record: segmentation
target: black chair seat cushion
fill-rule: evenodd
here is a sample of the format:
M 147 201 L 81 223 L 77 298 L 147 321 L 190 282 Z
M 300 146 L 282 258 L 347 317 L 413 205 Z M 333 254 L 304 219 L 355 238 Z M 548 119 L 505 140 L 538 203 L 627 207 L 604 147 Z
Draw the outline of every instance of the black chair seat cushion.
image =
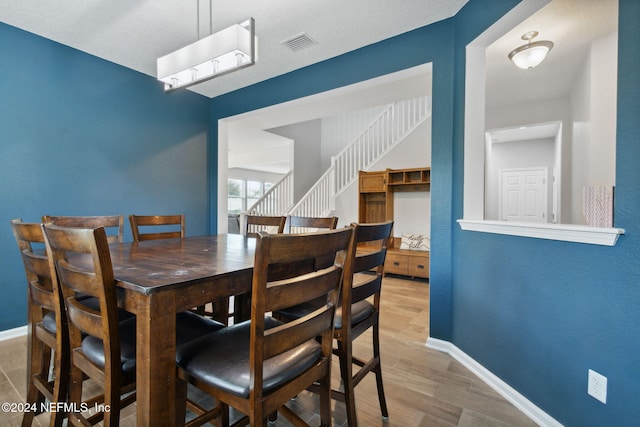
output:
M 226 327 L 224 324 L 206 317 L 197 314 L 190 311 L 183 311 L 176 314 L 176 346 L 180 346 L 209 334 L 220 330 Z
M 50 312 L 43 316 L 42 325 L 45 330 L 53 334 L 56 334 L 57 329 L 55 321 L 55 312 Z M 77 298 L 82 304 L 91 308 L 99 312 L 99 299 L 85 295 L 82 295 Z M 121 321 L 134 317 L 135 315 L 124 310 L 118 308 L 118 317 L 119 321 Z
M 277 315 L 282 317 L 290 321 L 306 316 L 318 308 L 324 302 L 321 300 L 316 300 L 283 309 L 277 311 Z M 351 308 L 352 312 L 351 315 L 352 319 L 351 324 L 355 325 L 368 317 L 374 310 L 374 306 L 366 300 L 363 300 L 353 304 Z M 334 319 L 334 326 L 337 330 L 342 327 L 342 306 L 337 306 Z
M 176 360 L 179 367 L 196 379 L 212 386 L 241 397 L 248 397 L 249 393 L 250 371 L 250 321 L 245 321 L 209 335 L 178 348 Z M 321 346 L 316 340 L 310 340 L 293 349 L 265 361 L 263 375 L 263 390 L 267 392 L 274 389 L 301 374 L 315 363 L 321 356 Z M 265 330 L 281 324 L 281 322 L 268 316 L 265 320 Z
M 121 364 L 122 373 L 130 373 L 135 370 L 136 342 L 136 317 L 119 322 Z M 96 365 L 104 368 L 105 364 L 105 355 L 102 340 L 92 336 L 88 336 L 83 339 L 81 346 L 82 351 L 87 358 Z
M 55 335 L 57 330 L 56 322 L 55 318 L 55 314 L 54 312 L 50 312 L 44 315 L 41 323 L 44 329 L 48 332 Z
M 201 337 L 226 327 L 222 323 L 203 317 L 191 312 L 185 311 L 176 314 L 176 345 L 180 346 Z M 135 370 L 136 350 L 136 318 L 132 317 L 119 323 L 121 362 L 122 373 L 132 372 Z M 104 367 L 105 359 L 102 340 L 88 335 L 82 342 L 82 350 L 87 358 L 100 367 Z
M 374 307 L 371 303 L 366 300 L 363 300 L 351 305 L 351 324 L 352 326 L 357 324 L 369 317 L 374 311 Z M 338 329 L 342 327 L 342 307 L 340 306 L 336 308 L 336 312 L 334 320 L 334 327 Z

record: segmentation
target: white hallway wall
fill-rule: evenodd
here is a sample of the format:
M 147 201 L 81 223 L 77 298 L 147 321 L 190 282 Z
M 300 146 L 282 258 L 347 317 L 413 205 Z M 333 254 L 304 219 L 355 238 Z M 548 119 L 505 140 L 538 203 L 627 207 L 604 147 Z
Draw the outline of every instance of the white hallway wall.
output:
M 419 126 L 399 144 L 384 156 L 370 168 L 371 171 L 382 170 L 389 168 L 394 169 L 425 167 L 431 167 L 431 119 L 429 118 Z M 394 235 L 399 236 L 404 232 L 425 234 L 430 236 L 430 224 L 431 196 L 430 192 L 408 192 L 406 193 L 396 193 L 394 199 Z M 335 214 L 339 219 L 338 227 L 342 227 L 358 220 L 358 185 L 357 180 L 337 197 Z

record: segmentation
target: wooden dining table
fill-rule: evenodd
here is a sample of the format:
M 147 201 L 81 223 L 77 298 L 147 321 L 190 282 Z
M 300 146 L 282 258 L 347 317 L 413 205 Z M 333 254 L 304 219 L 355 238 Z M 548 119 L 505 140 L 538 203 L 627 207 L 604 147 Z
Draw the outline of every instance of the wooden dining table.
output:
M 110 249 L 115 278 L 117 283 L 119 306 L 137 315 L 137 352 L 136 356 L 137 426 L 150 426 L 181 425 L 185 420 L 180 419 L 185 409 L 176 407 L 176 365 L 175 361 L 176 313 L 224 297 L 244 294 L 250 292 L 255 250 L 255 238 L 245 237 L 241 235 L 223 234 L 216 235 L 112 244 Z

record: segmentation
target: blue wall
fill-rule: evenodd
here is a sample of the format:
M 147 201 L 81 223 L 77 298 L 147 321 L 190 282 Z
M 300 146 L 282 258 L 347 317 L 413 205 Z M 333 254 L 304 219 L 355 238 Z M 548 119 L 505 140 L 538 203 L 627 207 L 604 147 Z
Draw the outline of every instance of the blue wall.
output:
M 615 247 L 610 247 L 467 232 L 454 227 L 453 244 L 453 325 L 452 342 L 561 422 L 570 426 L 637 425 L 640 418 L 640 372 L 640 241 L 638 237 L 640 204 L 640 144 L 638 120 L 640 113 L 640 62 L 639 41 L 640 2 L 636 0 L 620 0 L 618 102 L 615 225 L 627 230 Z M 482 10 L 481 2 L 472 1 L 457 17 L 457 54 L 461 54 L 464 47 L 473 37 L 466 29 Z M 606 406 L 587 395 L 587 369 L 593 369 L 608 377 L 608 396 Z M 458 155 L 454 158 L 455 180 L 453 188 L 456 219 L 461 217 L 463 157 Z M 463 113 L 457 112 L 454 117 L 456 132 L 454 143 L 459 153 L 463 145 Z M 464 85 L 464 67 L 456 66 L 456 88 Z M 455 105 L 463 105 L 462 94 L 457 92 Z
M 615 247 L 607 247 L 461 231 L 454 220 L 462 217 L 463 190 L 464 50 L 466 45 L 516 4 L 518 0 L 471 0 L 460 13 L 451 19 L 404 34 L 332 59 L 213 99 L 211 105 L 212 141 L 215 148 L 218 119 L 314 94 L 427 62 L 433 62 L 432 209 L 431 296 L 431 336 L 450 341 L 493 372 L 562 423 L 575 426 L 636 425 L 640 415 L 637 397 L 640 393 L 640 308 L 640 244 L 637 214 L 640 210 L 640 141 L 637 119 L 640 115 L 638 27 L 634 24 L 640 20 L 640 1 L 620 0 L 619 44 L 624 55 L 619 59 L 617 175 L 615 224 L 627 231 Z M 604 405 L 587 395 L 587 371 L 590 367 L 608 377 L 608 403 Z M 212 179 L 216 177 L 217 153 L 213 148 L 210 153 Z M 214 225 L 217 196 L 214 189 L 211 210 Z
M 42 214 L 77 215 L 169 213 L 185 212 L 187 220 L 187 234 L 206 234 L 209 230 L 209 187 L 207 183 L 207 142 L 209 127 L 209 99 L 187 91 L 164 94 L 161 85 L 153 78 L 4 24 L 0 22 L 0 105 L 0 233 L 0 331 L 26 324 L 26 282 L 21 261 L 9 224 L 10 219 L 21 217 L 26 221 L 39 221 Z M 131 239 L 128 224 L 125 238 Z

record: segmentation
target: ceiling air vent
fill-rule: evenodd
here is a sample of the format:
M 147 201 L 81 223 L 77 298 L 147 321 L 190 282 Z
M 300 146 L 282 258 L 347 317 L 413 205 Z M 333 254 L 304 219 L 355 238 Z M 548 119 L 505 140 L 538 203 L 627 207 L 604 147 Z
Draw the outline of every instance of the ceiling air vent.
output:
M 290 49 L 295 52 L 299 51 L 317 43 L 316 41 L 309 37 L 305 32 L 282 42 L 282 43 Z

